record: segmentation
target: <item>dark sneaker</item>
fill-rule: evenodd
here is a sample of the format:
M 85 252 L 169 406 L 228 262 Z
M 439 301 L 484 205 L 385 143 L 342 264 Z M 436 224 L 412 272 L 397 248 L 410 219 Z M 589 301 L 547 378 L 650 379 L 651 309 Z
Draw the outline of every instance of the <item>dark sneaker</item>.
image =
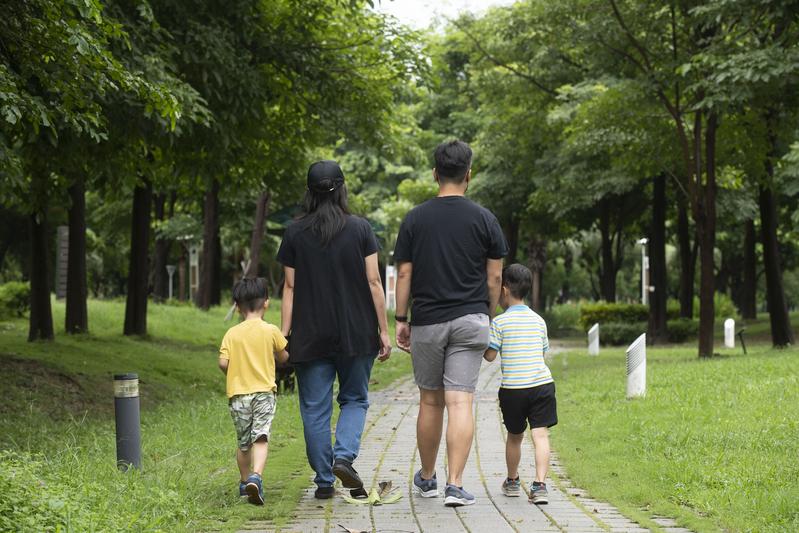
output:
M 512 497 L 519 497 L 521 493 L 521 485 L 518 477 L 514 479 L 508 478 L 503 482 L 502 487 L 502 492 L 505 496 Z
M 366 490 L 362 487 L 361 488 L 351 489 L 350 492 L 350 496 L 353 498 L 359 499 L 363 499 L 368 498 L 368 494 Z
M 363 483 L 358 474 L 352 466 L 352 463 L 343 459 L 335 459 L 333 467 L 333 474 L 341 481 L 344 488 L 351 489 L 363 489 Z
M 423 479 L 421 475 L 421 468 L 414 476 L 413 484 L 414 486 L 414 492 L 425 498 L 437 497 L 439 494 L 437 490 L 437 481 L 435 473 L 431 479 Z
M 240 497 L 245 497 L 247 496 L 246 487 L 246 482 L 242 481 L 240 481 L 239 488 L 240 493 Z
M 332 498 L 335 494 L 335 488 L 332 486 L 320 486 L 315 490 L 314 497 L 317 499 L 328 499 Z
M 530 501 L 535 504 L 548 504 L 548 492 L 545 483 L 533 482 L 530 487 Z
M 450 507 L 455 507 L 473 505 L 476 501 L 474 496 L 467 492 L 462 487 L 458 487 L 450 484 L 447 484 L 445 491 L 444 505 Z
M 255 505 L 263 505 L 264 503 L 262 484 L 262 479 L 260 475 L 253 473 L 248 478 L 245 487 L 246 494 L 248 498 L 248 502 Z

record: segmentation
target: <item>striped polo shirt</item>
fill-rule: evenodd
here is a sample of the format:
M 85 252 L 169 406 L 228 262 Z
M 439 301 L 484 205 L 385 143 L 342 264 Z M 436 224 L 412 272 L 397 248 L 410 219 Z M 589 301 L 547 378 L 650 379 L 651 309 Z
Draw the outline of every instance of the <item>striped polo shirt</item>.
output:
M 525 305 L 521 304 L 511 306 L 502 314 L 495 318 L 491 324 L 489 348 L 496 350 L 501 356 L 502 388 L 511 389 L 529 388 L 553 382 L 552 376 L 544 360 L 544 355 L 549 348 L 546 325 L 542 317 Z

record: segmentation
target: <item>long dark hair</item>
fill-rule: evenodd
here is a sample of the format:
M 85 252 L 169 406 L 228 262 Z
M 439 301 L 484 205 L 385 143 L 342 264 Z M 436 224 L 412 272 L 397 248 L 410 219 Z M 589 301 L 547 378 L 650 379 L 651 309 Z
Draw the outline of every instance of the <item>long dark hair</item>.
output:
M 321 242 L 326 247 L 345 226 L 349 214 L 346 185 L 343 184 L 331 192 L 318 193 L 307 189 L 304 201 L 305 213 L 299 222 L 303 224 L 303 228 L 312 232 Z

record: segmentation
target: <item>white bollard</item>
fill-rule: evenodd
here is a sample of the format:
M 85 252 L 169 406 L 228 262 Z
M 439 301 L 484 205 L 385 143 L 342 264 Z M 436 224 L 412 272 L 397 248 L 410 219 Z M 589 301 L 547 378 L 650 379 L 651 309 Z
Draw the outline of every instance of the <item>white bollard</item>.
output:
M 588 354 L 594 356 L 598 355 L 600 347 L 599 338 L 599 324 L 595 323 L 588 331 Z
M 627 385 L 626 396 L 628 399 L 636 397 L 644 396 L 646 391 L 646 334 L 644 333 L 637 338 L 629 347 L 626 352 L 627 372 Z
M 724 343 L 726 348 L 735 348 L 735 321 L 731 318 L 727 318 L 724 323 Z

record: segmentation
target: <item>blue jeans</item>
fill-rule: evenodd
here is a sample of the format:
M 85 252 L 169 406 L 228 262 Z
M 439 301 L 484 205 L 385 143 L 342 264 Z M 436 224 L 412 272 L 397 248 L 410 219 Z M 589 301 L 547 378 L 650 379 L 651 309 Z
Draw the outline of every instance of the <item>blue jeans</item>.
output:
M 295 365 L 299 392 L 299 403 L 309 464 L 316 473 L 315 482 L 318 486 L 332 486 L 335 479 L 332 470 L 334 458 L 353 462 L 358 454 L 368 406 L 368 387 L 374 356 L 354 357 L 323 358 Z M 333 410 L 333 385 L 337 375 L 339 383 L 339 392 L 337 398 L 340 409 L 335 436 L 335 446 L 331 445 L 331 421 Z

